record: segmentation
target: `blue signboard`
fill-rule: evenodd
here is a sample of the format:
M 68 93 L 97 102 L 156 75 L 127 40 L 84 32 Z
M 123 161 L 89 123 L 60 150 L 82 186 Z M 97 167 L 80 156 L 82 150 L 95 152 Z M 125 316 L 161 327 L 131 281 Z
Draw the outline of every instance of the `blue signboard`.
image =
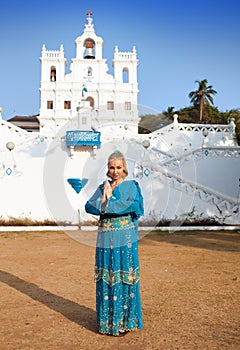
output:
M 66 143 L 67 147 L 74 146 L 100 146 L 101 144 L 100 137 L 101 133 L 96 131 L 89 131 L 76 130 L 72 131 L 67 131 L 66 134 Z

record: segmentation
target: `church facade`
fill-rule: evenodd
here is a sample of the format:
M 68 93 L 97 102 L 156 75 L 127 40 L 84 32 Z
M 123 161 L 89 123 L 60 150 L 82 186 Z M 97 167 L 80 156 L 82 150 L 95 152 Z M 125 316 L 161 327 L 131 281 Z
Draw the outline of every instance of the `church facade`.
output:
M 92 126 L 98 127 L 110 120 L 115 121 L 131 121 L 137 131 L 138 118 L 137 103 L 138 90 L 137 75 L 137 68 L 138 62 L 135 46 L 131 52 L 120 52 L 116 45 L 112 62 L 113 68 L 113 75 L 108 73 L 108 66 L 105 58 L 103 58 L 103 39 L 96 35 L 90 10 L 87 13 L 87 21 L 82 35 L 76 38 L 75 42 L 76 48 L 76 57 L 71 60 L 70 73 L 66 74 L 66 59 L 64 56 L 64 49 L 62 45 L 59 50 L 47 50 L 44 44 L 42 48 L 41 65 L 41 83 L 40 90 L 41 96 L 39 121 L 40 119 L 40 130 L 43 134 L 54 135 L 64 125 L 71 120 L 77 121 L 77 126 L 72 123 L 72 127 L 76 126 L 79 129 L 85 129 Z

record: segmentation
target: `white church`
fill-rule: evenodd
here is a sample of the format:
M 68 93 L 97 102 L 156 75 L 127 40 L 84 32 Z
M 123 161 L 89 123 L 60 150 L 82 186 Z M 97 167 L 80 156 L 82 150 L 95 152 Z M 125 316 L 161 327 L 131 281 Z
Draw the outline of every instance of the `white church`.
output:
M 179 123 L 177 114 L 172 123 L 149 134 L 138 134 L 138 128 L 140 109 L 138 103 L 137 52 L 134 46 L 130 52 L 121 51 L 115 46 L 112 63 L 113 74 L 108 73 L 109 69 L 107 61 L 103 56 L 103 39 L 95 33 L 92 15 L 88 10 L 85 27 L 82 34 L 75 39 L 76 57 L 71 60 L 70 73 L 66 73 L 66 61 L 63 44 L 58 50 L 48 50 L 44 44 L 41 52 L 40 111 L 31 124 L 31 117 L 26 121 L 28 128 L 23 128 L 23 119 L 19 125 L 16 117 L 6 121 L 0 118 L 0 219 L 7 223 L 14 219 L 41 224 L 46 221 L 62 225 L 93 225 L 97 223 L 96 218 L 84 212 L 84 206 L 87 199 L 91 196 L 97 185 L 106 178 L 107 157 L 113 151 L 117 149 L 125 154 L 129 171 L 129 177 L 137 180 L 141 186 L 144 198 L 145 215 L 141 220 L 140 225 L 154 226 L 159 224 L 182 225 L 187 222 L 205 222 L 232 225 L 239 225 L 240 163 L 240 149 L 235 140 L 235 124 L 233 118 L 227 125 L 191 124 Z

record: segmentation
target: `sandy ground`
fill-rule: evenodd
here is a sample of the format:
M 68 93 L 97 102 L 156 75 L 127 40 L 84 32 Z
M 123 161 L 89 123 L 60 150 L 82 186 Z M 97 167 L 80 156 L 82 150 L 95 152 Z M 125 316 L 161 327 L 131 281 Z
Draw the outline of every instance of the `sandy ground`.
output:
M 197 349 L 206 350 L 240 349 L 240 232 L 215 232 L 197 232 L 152 232 L 140 240 L 141 284 L 144 330 L 132 332 L 121 338 L 105 336 L 97 333 L 95 322 L 95 285 L 93 281 L 94 255 L 95 247 L 80 243 L 64 232 L 0 232 L 0 350 L 30 350 L 47 349 L 51 350 L 96 349 L 161 349 L 165 350 L 172 349 Z M 78 231 L 78 235 L 88 235 L 93 238 L 95 233 Z

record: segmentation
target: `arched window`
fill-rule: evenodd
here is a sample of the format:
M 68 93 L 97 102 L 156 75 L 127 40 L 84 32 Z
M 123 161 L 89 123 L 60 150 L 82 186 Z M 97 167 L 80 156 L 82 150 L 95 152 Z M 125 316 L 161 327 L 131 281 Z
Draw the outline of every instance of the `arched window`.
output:
M 122 74 L 123 72 L 123 77 L 122 75 L 123 79 L 123 83 L 129 83 L 129 72 L 128 68 L 124 67 L 126 68 L 124 68 Z
M 90 105 L 93 109 L 94 107 L 94 99 L 92 97 L 88 96 L 87 98 L 88 99 L 86 100 L 90 102 Z
M 50 73 L 50 80 L 51 82 L 55 82 L 56 80 L 56 67 L 55 66 L 51 66 Z

